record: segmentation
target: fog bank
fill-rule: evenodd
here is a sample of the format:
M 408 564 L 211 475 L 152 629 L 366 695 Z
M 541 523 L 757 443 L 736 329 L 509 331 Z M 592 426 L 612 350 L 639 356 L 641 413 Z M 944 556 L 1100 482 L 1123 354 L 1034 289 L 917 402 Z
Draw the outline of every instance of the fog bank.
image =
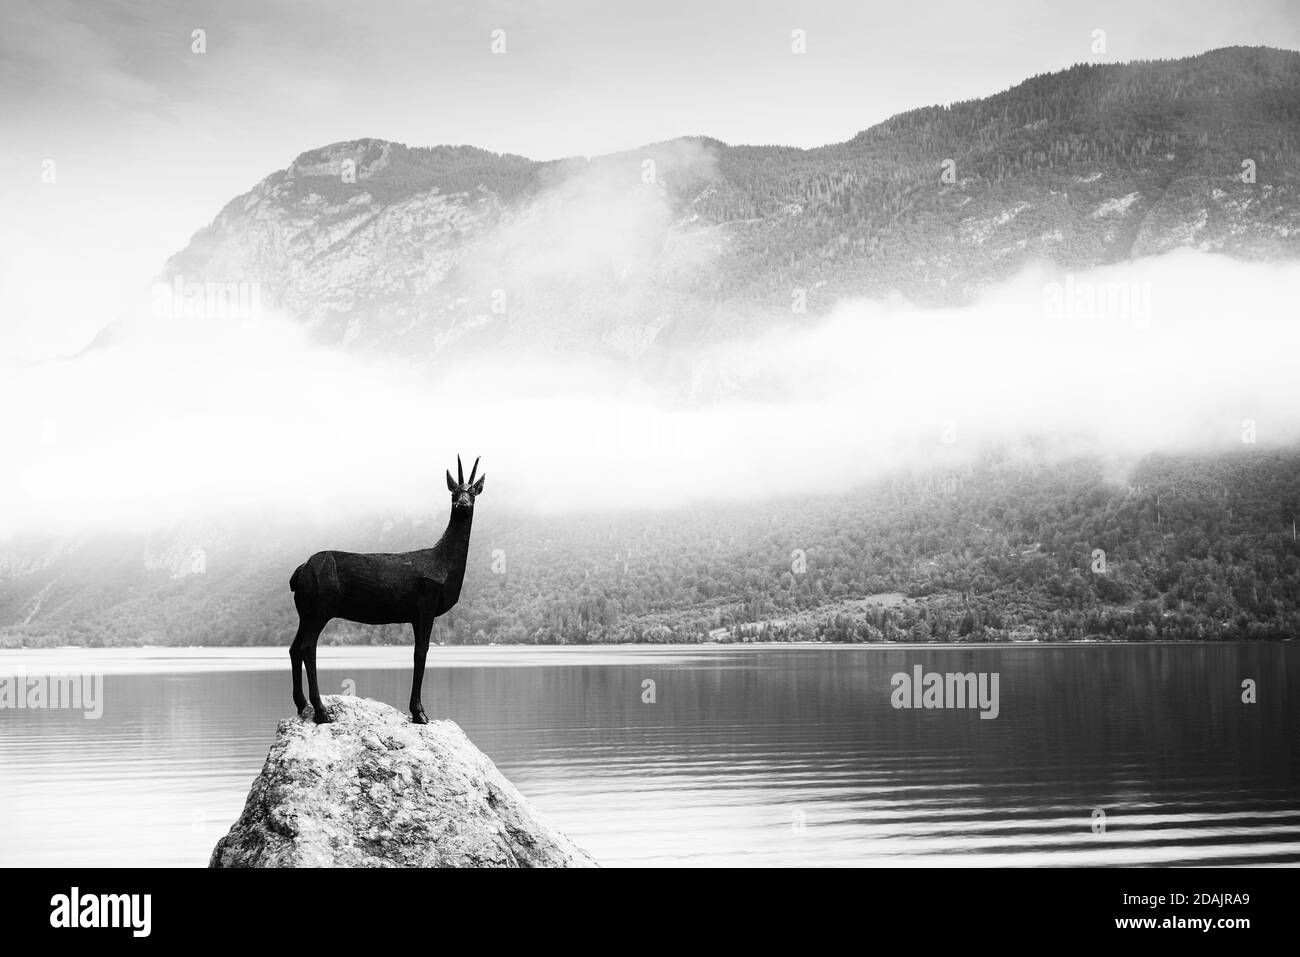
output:
M 1206 253 L 1184 252 L 1070 275 L 1047 268 L 1029 270 L 962 308 L 923 310 L 898 302 L 849 301 L 819 319 L 799 315 L 787 328 L 673 357 L 692 366 L 708 400 L 691 401 L 626 362 L 576 355 L 512 361 L 479 360 L 431 381 L 399 365 L 313 344 L 294 323 L 267 313 L 258 323 L 160 325 L 160 336 L 94 349 L 74 358 L 12 368 L 0 383 L 0 438 L 7 462 L 0 474 L 0 532 L 128 527 L 262 511 L 324 521 L 381 509 L 441 509 L 446 500 L 443 470 L 481 454 L 488 481 L 483 505 L 538 510 L 642 508 L 842 490 L 894 468 L 959 463 L 987 446 L 1033 438 L 1060 452 L 1096 451 L 1118 456 L 1289 443 L 1300 439 L 1300 392 L 1294 371 L 1300 338 L 1293 306 L 1300 292 L 1300 264 L 1248 264 Z

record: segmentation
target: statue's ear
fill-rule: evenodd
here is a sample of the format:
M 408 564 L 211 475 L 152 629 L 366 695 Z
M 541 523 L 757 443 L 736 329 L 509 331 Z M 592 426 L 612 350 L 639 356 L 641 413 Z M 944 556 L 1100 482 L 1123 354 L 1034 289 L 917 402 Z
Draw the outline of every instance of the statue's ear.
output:
M 485 474 L 484 476 L 480 477 L 470 491 L 476 496 L 482 493 L 486 476 Z
M 455 492 L 457 488 L 449 471 L 449 469 L 446 473 L 447 488 L 450 492 Z

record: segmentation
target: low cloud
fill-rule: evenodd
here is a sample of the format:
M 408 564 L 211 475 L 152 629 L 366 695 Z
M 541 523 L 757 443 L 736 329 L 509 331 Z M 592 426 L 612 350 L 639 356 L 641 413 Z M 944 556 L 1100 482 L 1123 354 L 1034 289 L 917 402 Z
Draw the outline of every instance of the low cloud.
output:
M 87 351 L 78 357 L 12 368 L 0 386 L 6 466 L 0 473 L 0 532 L 61 531 L 264 514 L 327 521 L 381 509 L 440 509 L 445 503 L 444 470 L 480 454 L 489 479 L 484 506 L 529 510 L 648 508 L 839 491 L 898 467 L 960 464 L 990 445 L 1032 445 L 1043 454 L 1098 452 L 1129 459 L 1150 451 L 1186 451 L 1288 443 L 1300 439 L 1300 390 L 1294 374 L 1300 331 L 1290 312 L 1300 290 L 1300 265 L 1245 263 L 1204 253 L 1183 252 L 1072 275 L 1034 268 L 962 308 L 923 310 L 898 302 L 855 301 L 749 340 L 721 343 L 674 355 L 674 364 L 695 370 L 693 399 L 679 384 L 638 374 L 636 365 L 575 355 L 474 362 L 430 381 L 406 367 L 313 344 L 293 322 L 266 314 L 258 322 L 154 320 L 158 334 Z

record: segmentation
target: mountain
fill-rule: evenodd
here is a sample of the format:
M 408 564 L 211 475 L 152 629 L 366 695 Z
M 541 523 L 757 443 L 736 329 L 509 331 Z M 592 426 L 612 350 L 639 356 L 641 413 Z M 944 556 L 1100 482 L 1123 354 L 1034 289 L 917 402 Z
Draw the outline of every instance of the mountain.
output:
M 283 464 L 243 463 L 250 483 L 291 484 L 345 459 L 377 462 L 396 486 L 422 470 L 409 449 L 386 446 L 341 411 L 371 391 L 382 418 L 397 401 L 414 442 L 454 449 L 445 415 L 464 415 L 525 364 L 493 363 L 508 351 L 606 356 L 651 373 L 677 373 L 700 344 L 755 337 L 766 325 L 804 321 L 846 297 L 901 295 L 922 304 L 959 303 L 1039 259 L 1073 271 L 1187 247 L 1251 261 L 1300 259 L 1300 53 L 1235 47 L 1177 61 L 1083 66 L 1031 79 L 995 97 L 904 113 L 836 145 L 807 150 L 686 138 L 605 157 L 543 163 L 462 146 L 423 149 L 366 139 L 311 150 L 231 203 L 166 266 L 165 279 L 202 294 L 230 283 L 256 284 L 259 300 L 312 330 L 332 362 L 346 351 L 385 353 L 426 365 L 482 354 L 467 403 L 450 411 L 383 390 L 375 377 L 333 392 L 335 366 L 281 388 L 287 354 L 272 350 L 272 363 L 218 341 L 207 366 L 186 353 L 146 349 L 108 372 L 146 394 L 144 459 L 193 469 L 197 507 L 226 447 L 253 456 L 282 439 L 289 449 L 300 392 L 309 414 L 340 433 L 339 446 Z M 869 376 L 882 362 L 909 375 L 888 378 L 863 435 L 904 436 L 898 448 L 862 446 L 890 477 L 846 496 L 825 494 L 815 467 L 805 497 L 713 508 L 543 517 L 493 503 L 476 523 L 464 602 L 439 624 L 441 641 L 678 641 L 706 635 L 886 639 L 1282 637 L 1300 629 L 1300 556 L 1294 529 L 1300 509 L 1300 456 L 1279 420 L 1257 453 L 1236 428 L 1286 403 L 1270 402 L 1266 364 L 1242 363 L 1244 389 L 1210 410 L 1209 448 L 1228 436 L 1238 454 L 1138 461 L 1122 480 L 1101 460 L 1060 461 L 1089 423 L 1074 414 L 1127 374 L 1144 386 L 1120 412 L 1145 423 L 1146 371 L 1102 371 L 1097 388 L 1067 397 L 1040 459 L 991 458 L 936 472 L 905 468 L 909 455 L 928 435 L 891 426 L 941 375 L 921 357 L 859 351 L 847 374 Z M 355 515 L 298 527 L 252 494 L 239 516 L 130 533 L 63 537 L 0 532 L 0 644 L 284 644 L 294 627 L 287 575 L 318 548 L 400 552 L 436 542 L 447 513 Z M 583 381 L 573 402 L 542 404 L 544 419 L 509 419 L 549 382 L 525 377 L 498 411 L 503 437 L 536 433 L 577 462 L 635 448 L 684 488 L 704 461 L 766 447 L 732 414 L 733 389 L 702 422 L 704 452 L 679 452 L 677 407 L 655 415 L 582 419 L 579 442 L 564 430 L 564 414 L 611 397 Z M 820 389 L 821 351 L 804 360 L 780 349 L 752 378 L 790 364 L 797 374 L 747 405 L 770 431 L 812 428 L 838 397 L 878 394 Z M 53 482 L 89 461 L 111 482 L 115 473 L 94 457 L 62 459 L 57 429 L 27 482 Z M 584 474 L 553 475 L 531 450 L 513 474 L 583 503 Z M 1048 354 L 1035 378 L 997 373 L 1017 404 L 1042 404 L 1031 386 L 1057 384 L 1060 357 Z M 335 623 L 326 641 L 408 642 L 408 630 Z M 1212 387 L 1210 369 L 1184 367 L 1189 402 Z M 951 394 L 976 400 L 989 370 L 973 367 Z M 221 392 L 202 375 L 218 362 L 235 367 L 234 388 Z M 1179 361 L 1177 334 L 1161 328 L 1142 341 Z M 547 360 L 534 365 L 558 380 L 569 367 Z M 223 407 L 246 381 L 252 403 Z M 239 433 L 257 414 L 269 423 L 266 433 Z M 1280 361 L 1279 337 L 1255 347 Z M 742 480 L 766 465 L 741 457 Z M 1106 554 L 1109 572 L 1093 570 L 1096 549 Z M 143 368 L 168 371 L 156 389 Z M 767 419 L 787 401 L 799 414 Z M 193 433 L 206 443 L 184 456 Z
M 164 267 L 169 283 L 256 283 L 261 303 L 307 323 L 323 341 L 428 360 L 464 349 L 584 349 L 614 356 L 652 358 L 673 346 L 751 333 L 768 321 L 789 320 L 798 301 L 814 316 L 844 297 L 900 294 L 919 303 L 957 303 L 1036 260 L 1076 270 L 1187 246 L 1253 260 L 1300 257 L 1300 53 L 1266 48 L 1226 48 L 1179 60 L 1073 66 L 983 99 L 912 110 L 865 130 L 845 142 L 814 149 L 730 145 L 708 138 L 685 138 L 615 155 L 544 163 L 463 146 L 416 148 L 369 138 L 312 149 L 232 201 Z

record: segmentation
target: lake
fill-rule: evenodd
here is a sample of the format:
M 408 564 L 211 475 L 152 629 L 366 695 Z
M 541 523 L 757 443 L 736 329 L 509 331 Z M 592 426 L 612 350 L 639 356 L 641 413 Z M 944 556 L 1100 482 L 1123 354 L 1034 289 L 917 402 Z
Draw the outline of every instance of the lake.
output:
M 1288 643 L 899 646 L 434 647 L 422 697 L 430 718 L 453 719 L 540 810 L 605 866 L 792 865 L 1020 865 L 1293 864 L 1300 862 L 1300 648 Z M 102 716 L 93 720 L 74 710 L 0 709 L 0 865 L 205 866 L 215 843 L 237 817 L 281 719 L 292 715 L 287 648 L 0 651 L 0 674 L 102 673 Z M 410 647 L 322 647 L 318 661 L 325 694 L 349 690 L 405 708 L 410 681 Z M 997 718 L 981 718 L 979 708 L 894 708 L 892 675 L 924 672 L 998 674 Z M 1242 681 L 1255 680 L 1257 702 L 1242 703 Z

